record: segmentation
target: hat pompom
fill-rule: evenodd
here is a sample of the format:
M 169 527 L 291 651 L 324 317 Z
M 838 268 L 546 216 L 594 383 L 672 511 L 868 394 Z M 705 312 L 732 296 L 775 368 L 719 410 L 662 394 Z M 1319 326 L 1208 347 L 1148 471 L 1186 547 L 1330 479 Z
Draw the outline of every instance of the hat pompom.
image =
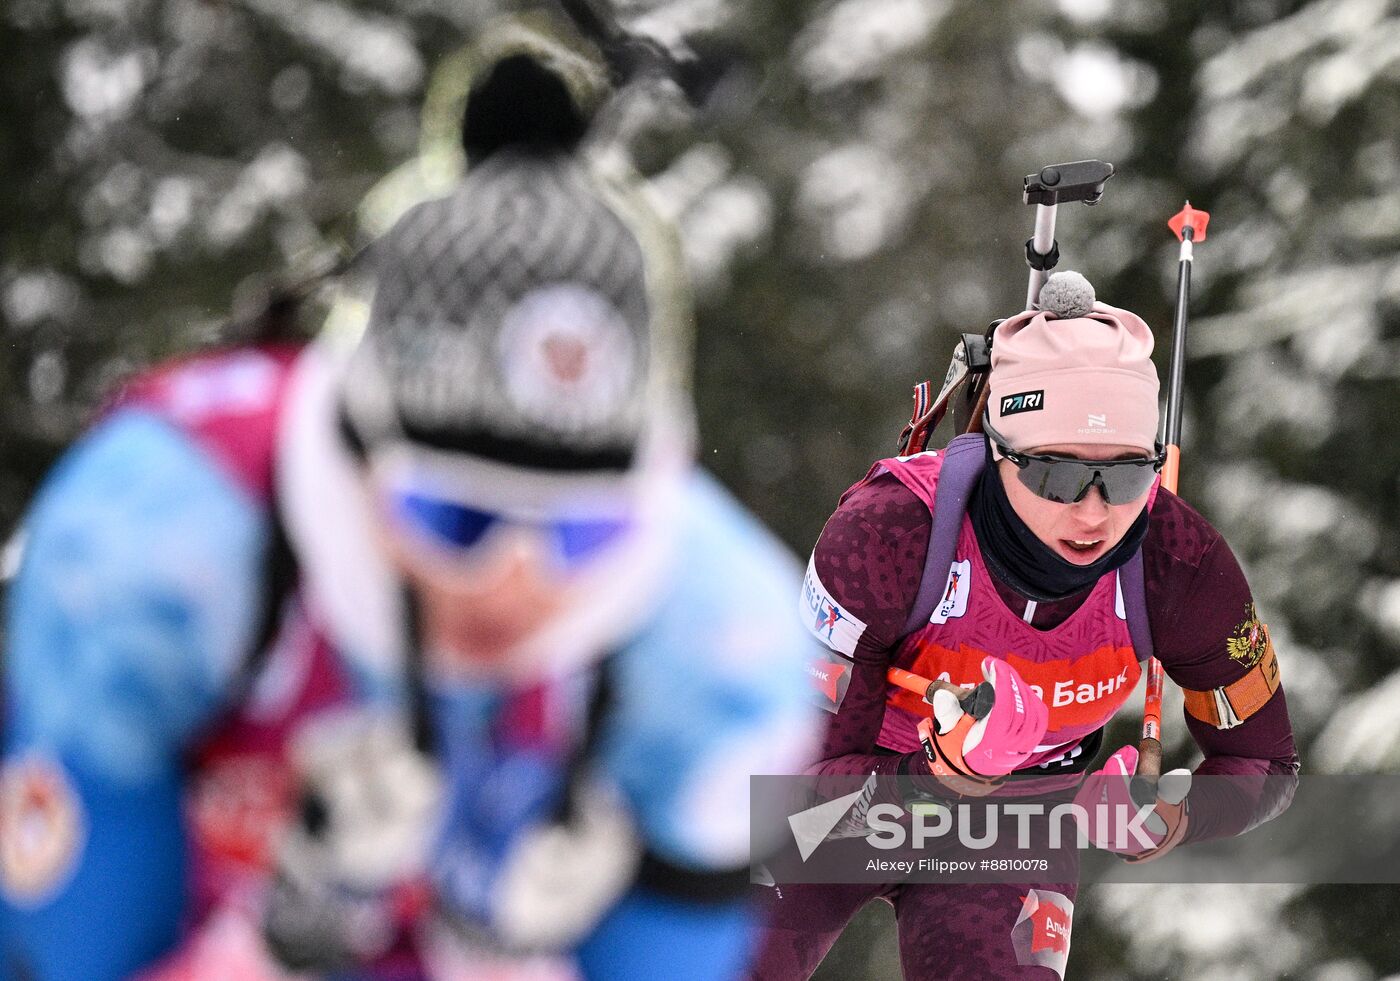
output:
M 1051 275 L 1044 284 L 1039 295 L 1038 305 L 1041 310 L 1054 315 L 1058 319 L 1070 319 L 1082 317 L 1092 311 L 1096 298 L 1093 286 L 1082 274 L 1074 271 L 1063 271 Z
M 462 142 L 470 163 L 475 166 L 499 150 L 509 148 L 539 155 L 573 152 L 587 133 L 589 120 L 560 73 L 534 54 L 523 52 L 510 55 L 493 64 L 472 87 L 468 95 L 463 121 Z

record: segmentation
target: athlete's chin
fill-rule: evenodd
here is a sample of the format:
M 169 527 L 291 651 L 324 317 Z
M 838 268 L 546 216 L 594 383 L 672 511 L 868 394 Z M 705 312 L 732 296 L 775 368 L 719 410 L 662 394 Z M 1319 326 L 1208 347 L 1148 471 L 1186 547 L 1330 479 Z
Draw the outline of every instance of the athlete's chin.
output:
M 460 666 L 471 668 L 491 668 L 506 663 L 512 655 L 534 632 L 529 629 L 479 629 L 458 633 L 444 648 L 444 652 Z
M 532 637 L 540 626 L 537 622 L 519 622 L 506 619 L 484 619 L 433 621 L 425 624 L 424 639 L 426 648 L 436 652 L 435 661 L 438 668 L 452 674 L 479 675 L 499 675 L 504 672 L 522 645 Z

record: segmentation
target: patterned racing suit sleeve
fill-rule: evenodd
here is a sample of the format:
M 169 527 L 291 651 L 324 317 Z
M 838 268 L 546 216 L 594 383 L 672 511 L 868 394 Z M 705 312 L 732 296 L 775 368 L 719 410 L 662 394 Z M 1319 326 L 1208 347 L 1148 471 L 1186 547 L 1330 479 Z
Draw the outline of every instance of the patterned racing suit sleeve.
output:
M 917 594 L 931 527 L 929 510 L 891 474 L 849 491 L 823 529 L 812 555 L 812 572 L 841 610 L 864 625 L 851 651 L 841 651 L 853 660 L 850 684 L 836 714 L 830 718 L 819 760 L 809 772 L 825 775 L 877 773 L 887 775 L 925 772 L 921 753 L 895 754 L 876 748 L 886 705 L 886 673 Z
M 1246 641 L 1251 622 L 1257 622 L 1251 591 L 1236 558 L 1219 532 L 1180 498 L 1166 492 L 1159 494 L 1151 515 L 1150 547 L 1144 549 L 1144 568 L 1149 616 L 1156 654 L 1173 683 L 1199 692 L 1232 683 L 1250 671 L 1252 653 Z M 1237 835 L 1281 813 L 1292 801 L 1299 765 L 1282 683 L 1262 708 L 1238 726 L 1221 730 L 1184 712 L 1183 719 L 1205 758 L 1193 771 L 1200 776 L 1227 776 L 1233 779 L 1197 781 L 1190 795 L 1191 819 L 1184 841 L 1200 841 Z

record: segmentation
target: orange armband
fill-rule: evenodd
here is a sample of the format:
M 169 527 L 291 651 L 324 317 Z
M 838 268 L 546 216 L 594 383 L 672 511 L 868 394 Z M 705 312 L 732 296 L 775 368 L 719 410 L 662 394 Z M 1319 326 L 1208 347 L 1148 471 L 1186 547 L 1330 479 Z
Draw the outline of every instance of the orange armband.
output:
M 1186 709 L 1193 717 L 1218 729 L 1229 729 L 1241 724 L 1261 709 L 1270 700 L 1280 683 L 1280 674 L 1274 647 L 1266 636 L 1264 653 L 1245 675 L 1231 684 L 1204 691 L 1183 689 Z

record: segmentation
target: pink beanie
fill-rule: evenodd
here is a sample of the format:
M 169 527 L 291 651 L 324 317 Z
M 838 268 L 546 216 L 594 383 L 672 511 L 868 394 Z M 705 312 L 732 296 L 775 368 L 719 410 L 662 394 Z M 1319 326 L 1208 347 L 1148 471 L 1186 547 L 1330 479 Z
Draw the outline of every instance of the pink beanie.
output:
M 1144 321 L 1133 313 L 1094 301 L 1092 287 L 1078 273 L 1054 275 L 1041 292 L 1041 309 L 1023 312 L 1001 323 L 995 331 L 992 347 L 988 411 L 994 428 L 1013 449 L 1024 450 L 1060 444 L 1117 444 L 1152 450 L 1157 439 L 1159 378 L 1151 358 L 1154 337 Z

